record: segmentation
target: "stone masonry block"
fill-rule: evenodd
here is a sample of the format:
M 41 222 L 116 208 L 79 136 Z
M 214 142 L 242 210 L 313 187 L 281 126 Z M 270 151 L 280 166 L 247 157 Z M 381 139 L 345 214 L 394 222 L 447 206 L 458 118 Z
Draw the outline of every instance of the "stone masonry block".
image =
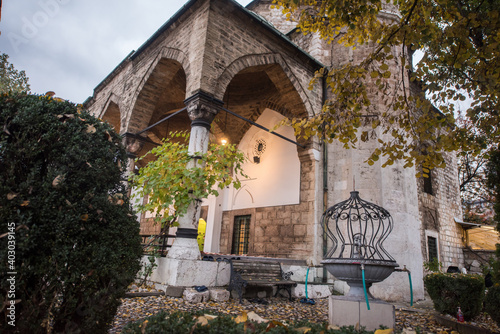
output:
M 293 232 L 295 236 L 302 236 L 306 234 L 306 225 L 294 225 L 293 228 Z
M 166 286 L 165 291 L 165 295 L 167 296 L 174 297 L 178 297 L 176 298 L 182 297 L 185 289 L 184 287 L 176 286 L 168 285 L 170 286 Z
M 191 303 L 196 303 L 205 302 L 209 301 L 210 296 L 210 292 L 209 290 L 202 292 L 198 292 L 192 288 L 189 288 L 184 290 L 183 295 L 183 299 Z
M 217 302 L 221 302 L 229 300 L 230 296 L 230 292 L 228 290 L 222 289 L 211 289 L 209 290 L 210 294 L 210 300 Z

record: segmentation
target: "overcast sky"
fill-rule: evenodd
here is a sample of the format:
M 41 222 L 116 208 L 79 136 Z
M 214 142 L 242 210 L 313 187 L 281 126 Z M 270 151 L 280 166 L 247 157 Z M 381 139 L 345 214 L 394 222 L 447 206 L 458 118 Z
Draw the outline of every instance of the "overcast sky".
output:
M 9 61 L 19 70 L 25 70 L 28 77 L 32 93 L 44 94 L 48 91 L 55 91 L 57 96 L 80 104 L 93 93 L 93 89 L 133 50 L 137 49 L 165 22 L 189 0 L 23 0 L 3 0 L 0 27 L 0 53 L 9 54 Z M 244 6 L 252 0 L 236 0 Z

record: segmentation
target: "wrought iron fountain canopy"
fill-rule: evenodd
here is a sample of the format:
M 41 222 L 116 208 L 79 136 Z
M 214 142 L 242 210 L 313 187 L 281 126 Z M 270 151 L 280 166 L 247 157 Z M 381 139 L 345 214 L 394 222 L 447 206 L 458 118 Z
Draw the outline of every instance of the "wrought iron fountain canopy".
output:
M 398 265 L 395 260 L 384 248 L 383 244 L 393 229 L 393 219 L 388 211 L 379 206 L 361 199 L 358 191 L 352 191 L 350 198 L 333 206 L 326 210 L 322 217 L 321 224 L 327 239 L 327 249 L 322 263 L 332 275 L 338 279 L 346 281 L 351 287 L 350 295 L 360 296 L 362 292 L 362 269 L 365 275 L 365 281 L 368 287 L 373 283 L 380 282 L 389 276 Z

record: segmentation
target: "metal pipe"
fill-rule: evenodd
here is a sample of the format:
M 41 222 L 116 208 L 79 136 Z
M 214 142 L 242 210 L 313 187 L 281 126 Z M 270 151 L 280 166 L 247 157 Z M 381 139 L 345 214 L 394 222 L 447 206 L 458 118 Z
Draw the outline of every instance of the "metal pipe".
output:
M 326 212 L 328 205 L 328 183 L 327 176 L 328 160 L 328 156 L 327 143 L 323 134 L 323 212 Z M 322 101 L 321 106 L 325 104 L 327 92 L 326 88 L 326 78 L 324 75 L 322 78 L 322 98 L 321 96 Z M 326 229 L 323 229 L 323 257 L 326 255 L 328 250 Z M 325 266 L 323 266 L 323 282 L 326 283 L 327 281 L 327 270 Z
M 270 130 L 267 128 L 244 117 L 233 112 L 223 107 L 221 107 L 221 109 L 231 114 L 232 115 L 237 117 L 255 126 L 271 133 L 272 134 L 298 146 L 305 149 L 306 147 L 282 135 Z
M 407 272 L 408 274 L 410 290 L 410 306 L 413 306 L 413 292 L 412 283 L 411 274 L 410 270 L 406 268 L 406 266 L 405 264 L 403 269 L 398 268 L 394 269 L 394 271 L 399 272 Z
M 169 115 L 157 122 L 136 133 L 136 135 L 139 135 L 162 123 L 172 117 L 187 109 L 187 107 L 185 107 Z

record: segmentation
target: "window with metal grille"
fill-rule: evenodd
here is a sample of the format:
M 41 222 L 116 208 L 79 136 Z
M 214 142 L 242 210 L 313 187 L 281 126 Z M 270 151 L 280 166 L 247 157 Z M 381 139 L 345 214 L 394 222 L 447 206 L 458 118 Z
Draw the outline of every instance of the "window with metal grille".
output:
M 239 255 L 248 253 L 249 239 L 250 221 L 251 215 L 246 215 L 244 216 L 237 216 L 235 217 L 233 233 L 232 254 L 239 254 Z
M 429 262 L 433 260 L 434 259 L 438 259 L 437 244 L 437 239 L 433 237 L 429 236 L 427 237 L 428 251 L 428 258 Z

